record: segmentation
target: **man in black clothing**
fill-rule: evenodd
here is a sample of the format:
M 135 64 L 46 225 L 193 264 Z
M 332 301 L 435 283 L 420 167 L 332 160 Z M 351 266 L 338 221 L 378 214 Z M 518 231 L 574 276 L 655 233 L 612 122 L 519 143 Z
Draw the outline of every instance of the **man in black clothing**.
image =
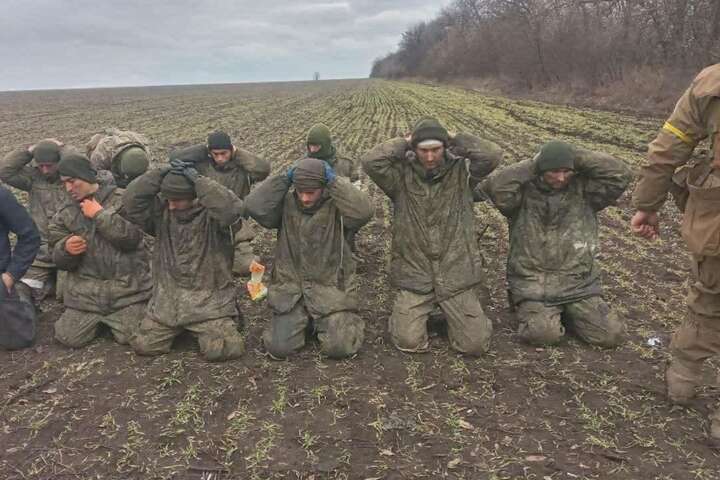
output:
M 7 188 L 0 186 L 0 268 L 2 283 L 0 287 L 4 288 L 10 293 L 18 280 L 22 278 L 32 263 L 40 247 L 40 234 L 35 224 L 26 210 L 17 200 L 13 194 Z M 11 246 L 9 236 L 11 232 L 17 236 L 17 242 L 13 250 Z

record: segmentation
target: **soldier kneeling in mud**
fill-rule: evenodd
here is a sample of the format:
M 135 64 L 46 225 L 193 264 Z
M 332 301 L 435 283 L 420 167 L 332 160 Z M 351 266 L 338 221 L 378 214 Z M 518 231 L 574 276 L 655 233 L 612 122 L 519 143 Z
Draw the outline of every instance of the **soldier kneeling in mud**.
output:
M 56 265 L 52 262 L 52 254 L 48 240 L 49 224 L 53 217 L 69 199 L 57 172 L 61 155 L 66 149 L 61 141 L 54 139 L 47 139 L 30 146 L 12 150 L 0 163 L 0 180 L 15 188 L 28 192 L 28 210 L 41 235 L 41 247 L 32 265 L 15 285 L 19 295 L 37 306 L 55 289 L 59 300 L 61 296 L 61 288 Z
M 94 135 L 86 145 L 86 151 L 92 165 L 98 172 L 98 176 L 105 182 L 112 180 L 118 187 L 125 188 L 133 180 L 147 171 L 150 163 L 150 154 L 147 137 L 131 131 L 124 131 L 113 128 L 109 128 L 100 133 Z
M 347 239 L 347 231 L 356 231 L 371 219 L 373 211 L 369 197 L 351 184 L 347 178 L 337 177 L 329 163 L 313 158 L 304 158 L 295 163 L 286 174 L 276 175 L 263 183 L 246 198 L 247 213 L 264 227 L 278 229 L 278 238 L 268 297 L 273 314 L 270 323 L 263 336 L 264 345 L 271 356 L 281 358 L 300 350 L 305 344 L 308 328 L 316 333 L 323 353 L 331 358 L 343 358 L 355 354 L 361 346 L 364 336 L 364 323 L 357 313 L 357 288 L 355 274 L 355 264 Z
M 588 343 L 611 348 L 621 342 L 624 324 L 602 299 L 600 268 L 596 260 L 599 250 L 597 213 L 615 202 L 627 188 L 632 177 L 624 163 L 608 155 L 577 148 L 562 142 L 554 141 L 544 144 L 534 159 L 521 162 L 504 169 L 481 184 L 480 188 L 508 220 L 510 240 L 507 274 L 511 306 L 515 308 L 518 321 L 518 333 L 523 340 L 536 345 L 549 345 L 559 342 L 567 329 Z
M 230 136 L 222 131 L 216 131 L 209 134 L 205 144 L 197 144 L 171 153 L 169 157 L 195 162 L 195 167 L 201 175 L 206 176 L 233 191 L 240 199 L 244 199 L 250 192 L 253 184 L 262 181 L 269 175 L 271 167 L 270 162 L 248 151 L 233 144 Z M 251 241 L 256 237 L 252 223 L 246 221 L 235 232 L 235 251 L 233 269 L 234 275 L 249 276 L 251 263 L 260 259 L 254 254 Z
M 498 165 L 502 157 L 501 149 L 493 143 L 465 133 L 460 133 L 452 137 L 436 119 L 427 118 L 418 122 L 410 136 L 393 139 L 377 146 L 365 155 L 362 166 L 368 175 L 393 202 L 391 283 L 399 289 L 389 321 L 390 334 L 395 347 L 406 352 L 423 352 L 429 349 L 427 322 L 435 306 L 439 305 L 447 320 L 450 344 L 456 351 L 479 356 L 488 350 L 493 326 L 485 314 L 475 291 L 483 276 L 481 259 L 476 237 L 473 188 Z
M 239 226 L 245 210 L 243 202 L 231 191 L 211 179 L 199 175 L 192 162 L 173 161 L 173 167 L 167 166 L 152 170 L 139 177 L 128 186 L 123 198 L 127 218 L 141 226 L 146 233 L 155 237 L 152 268 L 153 286 L 152 295 L 146 313 L 130 343 L 137 353 L 145 355 L 157 355 L 169 352 L 174 338 L 186 330 L 196 334 L 202 355 L 210 361 L 220 361 L 240 357 L 244 352 L 244 340 L 237 327 L 239 312 L 236 305 L 236 293 L 232 275 L 233 253 L 233 229 Z
M 49 238 L 53 248 L 53 260 L 59 269 L 67 271 L 63 299 L 66 309 L 55 325 L 55 338 L 63 344 L 75 348 L 86 345 L 97 336 L 101 324 L 109 326 L 116 341 L 121 344 L 127 344 L 145 310 L 146 301 L 150 298 L 152 285 L 149 266 L 149 257 L 145 249 L 142 230 L 122 216 L 122 191 L 112 184 L 98 184 L 97 175 L 86 156 L 76 153 L 65 154 L 57 167 L 60 178 L 72 199 L 54 217 L 49 228 Z

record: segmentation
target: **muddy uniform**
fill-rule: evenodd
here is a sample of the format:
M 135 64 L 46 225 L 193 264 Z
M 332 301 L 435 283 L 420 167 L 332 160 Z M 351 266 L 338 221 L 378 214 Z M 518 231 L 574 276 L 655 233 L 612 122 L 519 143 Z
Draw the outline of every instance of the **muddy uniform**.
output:
M 170 212 L 167 201 L 158 196 L 166 171 L 162 169 L 155 169 L 134 180 L 125 192 L 124 203 L 127 218 L 143 227 L 146 232 L 155 237 L 152 266 L 153 284 L 152 296 L 137 335 L 131 339 L 131 345 L 140 354 L 155 355 L 169 352 L 173 339 L 186 329 L 197 334 L 201 352 L 209 360 L 216 361 L 239 357 L 244 351 L 244 340 L 236 325 L 239 314 L 236 305 L 236 293 L 232 278 L 233 244 L 232 228 L 239 226 L 244 210 L 243 202 L 231 191 L 207 177 L 199 177 L 194 184 L 198 202 L 188 210 Z
M 481 282 L 483 273 L 476 237 L 473 191 L 478 182 L 498 165 L 502 157 L 500 149 L 492 143 L 467 134 L 457 134 L 449 146 L 451 151 L 454 145 L 467 145 L 466 157 L 458 156 L 446 150 L 445 165 L 432 175 L 427 174 L 404 138 L 397 138 L 378 145 L 365 155 L 362 163 L 366 174 L 392 199 L 394 215 L 392 225 L 393 233 L 390 272 L 392 285 L 399 289 L 389 321 L 389 329 L 394 344 L 401 350 L 411 352 L 425 351 L 429 346 L 427 328 L 427 319 L 437 303 L 447 318 L 449 339 L 452 347 L 461 352 L 478 355 L 488 350 L 493 325 L 485 315 L 473 288 Z
M 109 326 L 116 341 L 121 344 L 127 344 L 144 314 L 146 302 L 150 298 L 152 286 L 148 253 L 145 248 L 142 229 L 122 217 L 122 190 L 113 185 L 102 185 L 93 197 L 104 207 L 92 220 L 84 216 L 77 202 L 69 202 L 55 215 L 50 226 L 50 240 L 53 244 L 53 259 L 58 268 L 68 272 L 64 284 L 64 302 L 66 309 L 54 326 L 56 339 L 65 345 L 76 348 L 87 344 L 97 336 L 100 323 Z M 67 252 L 65 244 L 68 238 L 74 235 L 80 236 L 86 240 L 88 246 L 87 251 L 79 255 L 72 255 Z
M 94 168 L 99 172 L 110 172 L 112 176 L 116 181 L 122 177 L 120 165 L 120 159 L 123 153 L 134 147 L 140 149 L 144 152 L 148 159 L 151 157 L 150 151 L 148 146 L 149 142 L 145 136 L 131 131 L 124 131 L 113 128 L 109 128 L 102 132 L 94 135 L 85 146 L 86 153 Z M 101 176 L 102 182 L 107 183 L 111 177 L 106 174 Z M 124 188 L 128 184 L 120 181 L 119 185 Z
M 9 185 L 29 193 L 28 210 L 41 235 L 41 244 L 40 249 L 32 265 L 23 277 L 22 282 L 32 289 L 36 301 L 42 300 L 54 288 L 57 270 L 52 258 L 52 254 L 48 242 L 48 231 L 50 222 L 55 214 L 70 200 L 57 174 L 49 179 L 42 175 L 32 163 L 34 155 L 25 148 L 21 148 L 11 152 L 5 157 L 0 165 L 0 179 Z
M 320 203 L 311 208 L 302 208 L 294 191 L 288 191 L 291 183 L 286 174 L 273 177 L 262 184 L 247 198 L 248 213 L 262 226 L 279 230 L 268 298 L 273 314 L 270 324 L 263 336 L 265 347 L 275 357 L 285 357 L 303 347 L 308 326 L 317 334 L 323 353 L 335 359 L 355 354 L 362 344 L 364 323 L 357 313 L 357 284 L 355 276 L 355 265 L 346 236 L 348 231 L 356 231 L 370 220 L 373 212 L 369 197 L 350 183 L 348 179 L 339 177 L 326 188 Z
M 700 383 L 702 362 L 720 352 L 720 171 L 710 165 L 711 158 L 720 159 L 720 63 L 703 70 L 680 99 L 671 115 L 656 138 L 650 144 L 646 163 L 641 169 L 639 181 L 633 196 L 634 206 L 641 211 L 655 212 L 661 208 L 670 190 L 679 188 L 679 204 L 684 210 L 682 233 L 691 254 L 691 279 L 687 299 L 688 315 L 674 335 L 670 346 L 672 360 L 667 372 L 669 394 L 674 401 L 683 402 L 694 395 L 694 388 Z M 699 142 L 707 138 L 712 142 L 709 158 L 691 162 L 692 153 Z M 720 411 L 713 416 L 713 435 L 720 436 Z
M 252 185 L 263 180 L 269 175 L 271 166 L 270 162 L 247 151 L 237 147 L 232 158 L 227 164 L 220 166 L 215 163 L 209 153 L 206 145 L 198 144 L 172 153 L 170 158 L 178 158 L 183 160 L 196 162 L 198 172 L 214 180 L 234 192 L 240 199 L 244 199 L 250 192 Z M 235 232 L 235 257 L 233 269 L 234 274 L 247 274 L 250 263 L 255 259 L 251 243 L 255 235 L 252 222 L 243 222 L 239 231 Z
M 556 191 L 545 183 L 537 170 L 536 160 L 526 160 L 505 169 L 482 183 L 481 189 L 509 221 L 510 249 L 507 266 L 507 278 L 511 300 L 517 314 L 519 335 L 530 344 L 544 345 L 556 343 L 563 337 L 566 328 L 588 343 L 609 347 L 617 345 L 622 337 L 623 323 L 601 298 L 601 272 L 597 260 L 599 249 L 597 212 L 614 203 L 626 189 L 632 177 L 624 163 L 608 155 L 576 148 L 573 153 L 575 174 L 566 188 Z

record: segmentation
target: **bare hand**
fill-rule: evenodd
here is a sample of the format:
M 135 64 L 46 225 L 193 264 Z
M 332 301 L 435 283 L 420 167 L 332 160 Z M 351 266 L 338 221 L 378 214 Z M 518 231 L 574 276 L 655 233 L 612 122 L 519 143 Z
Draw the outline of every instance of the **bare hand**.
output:
M 659 238 L 659 221 L 657 212 L 637 211 L 631 220 L 631 229 L 633 233 L 649 240 L 654 240 Z
M 75 235 L 68 237 L 65 243 L 65 249 L 69 254 L 74 256 L 79 255 L 87 251 L 87 242 L 82 237 Z
M 10 294 L 14 285 L 15 281 L 15 279 L 9 273 L 5 272 L 1 274 L 2 280 L 2 281 L 8 293 Z
M 88 218 L 93 219 L 99 212 L 103 210 L 102 205 L 94 199 L 87 198 L 79 203 L 83 214 Z

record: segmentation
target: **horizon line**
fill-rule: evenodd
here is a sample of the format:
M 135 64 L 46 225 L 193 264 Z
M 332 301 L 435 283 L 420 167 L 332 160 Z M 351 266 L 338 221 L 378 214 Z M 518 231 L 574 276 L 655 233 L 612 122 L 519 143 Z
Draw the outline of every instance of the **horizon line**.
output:
M 209 83 L 189 83 L 167 84 L 124 85 L 85 86 L 71 87 L 59 87 L 18 89 L 0 90 L 0 94 L 9 93 L 24 93 L 47 92 L 90 90 L 155 88 L 170 87 L 216 86 L 249 85 L 257 84 L 278 83 L 307 83 L 327 81 L 358 80 L 371 79 L 368 75 L 367 77 L 355 77 L 333 78 L 315 80 L 311 79 L 305 80 L 280 80 L 227 82 Z

